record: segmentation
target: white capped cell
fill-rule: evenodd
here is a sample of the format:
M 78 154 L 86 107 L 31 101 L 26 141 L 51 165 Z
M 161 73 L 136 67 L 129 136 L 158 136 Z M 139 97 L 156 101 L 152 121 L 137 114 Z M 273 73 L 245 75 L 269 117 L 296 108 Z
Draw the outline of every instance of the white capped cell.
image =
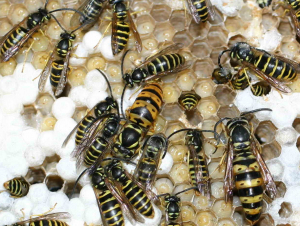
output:
M 83 45 L 89 53 L 90 54 L 95 53 L 99 53 L 101 49 L 100 48 L 100 44 L 99 42 L 102 37 L 102 34 L 98 31 L 89 31 L 84 35 L 82 43 Z
M 0 84 L 0 93 L 3 94 L 8 94 L 16 92 L 17 88 L 18 88 L 18 84 L 16 80 L 11 76 L 6 76 L 2 78 L 1 77 Z
M 5 210 L 11 207 L 13 204 L 15 200 L 15 198 L 11 197 L 9 192 L 4 192 L 0 193 L 0 209 Z
M 82 202 L 87 206 L 92 205 L 90 204 L 95 204 L 97 203 L 96 200 L 93 188 L 90 184 L 83 186 L 82 189 L 80 191 L 80 195 L 79 197 Z
M 17 95 L 15 94 L 7 94 L 0 97 L 0 106 L 3 113 L 6 114 L 21 113 L 22 109 L 23 111 L 23 106 L 21 101 Z
M 272 108 L 271 116 L 273 124 L 279 129 L 291 126 L 294 120 L 297 116 L 297 114 L 295 110 L 292 108 L 294 107 L 286 104 L 279 105 L 279 106 L 274 104 L 274 107 L 277 106 L 275 107 L 277 108 Z
M 19 84 L 23 82 L 32 82 L 34 78 L 35 78 L 40 74 L 41 70 L 36 70 L 32 64 L 30 63 L 24 63 L 24 65 L 22 61 L 22 63 L 17 64 L 16 68 L 13 74 L 13 76 L 19 83 Z
M 276 136 L 276 141 L 277 141 L 282 145 L 286 145 L 290 146 L 294 144 L 296 142 L 297 136 L 297 132 L 291 127 L 288 127 L 281 129 L 277 131 Z
M 88 224 L 97 224 L 97 225 L 101 223 L 101 220 L 99 208 L 97 204 L 93 204 L 89 205 L 85 210 L 84 215 L 84 221 Z M 94 198 L 95 200 L 95 196 L 94 194 Z
M 21 208 L 24 213 L 26 218 L 28 218 L 30 215 L 32 207 L 33 209 L 33 204 L 29 197 L 27 196 L 24 197 L 16 199 L 11 210 L 13 210 L 11 211 L 17 215 L 17 217 L 22 217 L 23 215 L 23 213 L 19 210 L 21 210 Z
M 280 160 L 285 166 L 297 168 L 299 166 L 300 158 L 298 148 L 297 150 L 296 146 L 293 146 L 289 147 L 284 147 L 284 149 L 282 149 L 281 154 L 279 157 Z
M 22 132 L 22 135 L 23 141 L 29 145 L 35 145 L 37 142 L 38 138 L 40 134 L 40 133 L 37 129 L 30 127 L 28 128 Z
M 6 160 L 5 165 L 4 165 L 13 176 L 24 176 L 27 174 L 28 168 L 29 167 L 28 164 L 23 155 L 19 156 L 7 156 L 5 160 Z
M 54 131 L 50 130 L 52 131 L 47 131 L 41 132 L 38 138 L 38 144 L 43 150 L 46 156 L 50 156 L 54 154 L 58 147 L 57 146 L 55 141 L 55 135 Z
M 77 123 L 74 119 L 70 118 L 61 118 L 60 120 L 59 118 L 55 125 L 54 130 L 55 133 L 61 134 L 62 137 L 66 138 L 66 137 L 72 130 L 77 124 Z
M 236 99 L 235 97 L 234 103 L 238 108 L 241 112 L 251 110 L 257 108 L 255 105 L 256 103 L 254 102 L 253 95 L 250 89 L 251 88 L 247 89 L 246 89 L 240 92 L 237 92 Z
M 224 14 L 231 17 L 236 16 L 242 7 L 243 6 L 243 2 L 238 0 L 211 0 L 212 4 L 215 6 Z
M 71 118 L 75 111 L 75 104 L 73 100 L 71 98 L 67 97 L 62 97 L 55 100 L 52 106 L 52 113 L 56 119 L 69 118 Z
M 81 86 L 77 86 L 72 88 L 69 94 L 69 98 L 71 98 L 74 102 L 76 105 L 76 107 L 82 107 L 87 105 L 88 96 L 90 93 L 85 87 Z
M 77 176 L 75 162 L 70 159 L 70 157 L 63 157 L 59 162 L 56 167 L 59 175 L 64 179 L 68 181 L 71 180 L 76 180 Z
M 269 169 L 271 173 L 271 174 L 273 177 L 273 179 L 277 181 L 282 179 L 284 171 L 284 167 L 282 163 L 279 160 L 275 159 L 271 159 L 273 160 L 267 161 L 268 170 Z
M 51 192 L 48 201 L 48 203 L 52 208 L 56 203 L 55 210 L 60 209 L 65 211 L 67 210 L 67 206 L 69 202 L 69 199 L 66 194 L 61 191 L 57 191 L 59 192 Z
M 0 214 L 0 220 L 1 224 L 6 225 L 11 225 L 17 222 L 18 220 L 16 216 L 12 213 L 9 211 L 1 211 Z
M 75 66 L 81 65 L 85 63 L 87 59 L 89 53 L 88 52 L 82 43 L 76 43 L 73 49 L 75 49 L 74 53 L 71 54 L 72 57 L 70 59 L 70 65 Z
M 5 167 L 1 167 L 0 170 L 0 190 L 5 190 L 3 186 L 3 183 L 13 178 L 13 176 Z
M 224 191 L 223 187 L 224 183 L 222 182 L 215 182 L 211 184 L 211 193 L 214 197 L 218 199 L 219 198 L 225 197 L 224 196 Z
M 94 91 L 96 92 L 92 92 L 88 95 L 87 102 L 87 107 L 90 109 L 92 109 L 95 105 L 101 101 L 106 100 L 104 99 L 108 96 L 107 92 L 103 91 Z
M 70 200 L 68 207 L 68 211 L 72 216 L 74 218 L 79 220 L 83 220 L 84 218 L 85 207 L 82 201 L 78 198 L 74 198 Z
M 157 174 L 165 174 L 169 173 L 173 165 L 173 159 L 171 155 L 167 152 L 165 156 L 161 161 L 161 163 L 158 169 Z
M 30 146 L 25 150 L 24 155 L 24 156 L 27 162 L 30 167 L 38 166 L 42 164 L 45 158 L 46 157 L 44 153 L 40 147 Z
M 36 205 L 34 205 L 34 207 L 32 209 L 31 214 L 33 215 L 42 214 L 50 210 L 53 206 L 51 206 L 47 203 L 40 203 Z
M 50 191 L 48 189 L 46 185 L 47 184 L 42 183 L 38 183 L 38 184 L 31 185 L 28 192 L 27 197 L 29 197 L 32 202 L 32 203 L 36 204 L 41 203 L 45 203 L 47 200 L 49 196 Z
M 24 151 L 28 146 L 28 145 L 22 138 L 21 134 L 11 134 L 5 138 L 5 141 L 2 147 L 5 153 L 16 156 L 22 155 L 22 154 Z
M 21 101 L 23 105 L 28 105 L 33 104 L 36 100 L 39 93 L 38 86 L 32 82 L 24 82 L 18 86 L 17 94 Z
M 56 140 L 58 148 L 57 148 L 56 152 L 59 156 L 63 158 L 64 157 L 70 157 L 72 152 L 75 148 L 75 140 L 74 136 L 76 135 L 73 135 L 73 137 L 71 137 L 67 144 L 63 149 L 62 146 L 62 145 L 66 137 L 67 136 L 58 136 L 57 134 L 56 139 Z
M 101 53 L 105 59 L 110 60 L 114 60 L 117 58 L 113 55 L 111 45 L 111 36 L 107 36 L 103 38 L 99 46 L 100 46 L 100 49 Z
M 92 91 L 104 91 L 106 90 L 108 86 L 106 81 L 102 74 L 96 69 L 93 70 L 88 72 L 85 78 L 85 84 L 84 86 L 87 90 Z

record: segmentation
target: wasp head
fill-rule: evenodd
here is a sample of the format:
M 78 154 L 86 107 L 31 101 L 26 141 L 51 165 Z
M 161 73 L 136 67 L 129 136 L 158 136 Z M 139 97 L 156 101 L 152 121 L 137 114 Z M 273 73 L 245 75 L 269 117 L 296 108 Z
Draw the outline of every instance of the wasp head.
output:
M 240 61 L 245 61 L 250 62 L 252 60 L 253 56 L 253 52 L 250 45 L 244 42 L 239 42 L 235 44 L 231 51 L 231 56 L 232 58 L 236 58 Z
M 134 87 L 134 83 L 129 73 L 125 73 L 125 76 L 124 74 L 123 78 L 125 82 L 130 88 Z

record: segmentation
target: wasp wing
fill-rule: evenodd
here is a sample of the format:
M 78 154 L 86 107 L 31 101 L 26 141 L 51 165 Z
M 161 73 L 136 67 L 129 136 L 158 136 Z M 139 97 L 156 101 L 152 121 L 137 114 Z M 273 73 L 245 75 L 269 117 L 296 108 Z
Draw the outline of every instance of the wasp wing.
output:
M 112 29 L 111 44 L 113 55 L 115 55 L 119 52 L 118 48 L 117 35 L 117 18 L 116 13 L 113 13 L 112 22 Z
M 187 0 L 188 6 L 190 12 L 193 17 L 194 21 L 199 24 L 201 20 L 197 12 L 196 8 L 193 3 L 192 0 Z
M 205 0 L 206 5 L 208 10 L 209 15 L 212 21 L 213 19 L 214 21 L 216 14 L 214 7 L 211 2 L 210 0 Z
M 45 220 L 57 220 L 70 219 L 71 217 L 70 213 L 66 212 L 62 212 L 58 213 L 54 213 L 41 216 L 32 218 L 30 219 L 15 223 L 14 225 L 25 225 L 27 223 L 35 222 Z
M 293 91 L 292 90 L 282 82 L 272 77 L 267 75 L 261 71 L 253 65 L 249 63 L 244 61 L 243 64 L 245 65 L 255 72 L 258 76 L 260 78 L 264 80 L 270 84 L 272 86 L 280 91 L 285 93 L 289 93 Z
M 270 194 L 272 199 L 273 198 L 276 196 L 277 191 L 275 183 L 271 174 L 265 162 L 261 156 L 260 151 L 261 153 L 261 147 L 260 145 L 254 136 L 251 136 L 252 138 L 251 146 L 254 154 L 258 163 L 259 164 L 266 189 Z
M 233 190 L 235 186 L 234 184 L 233 169 L 233 146 L 231 142 L 229 142 L 228 145 L 228 149 L 226 153 L 226 164 L 224 180 L 224 186 L 225 198 L 225 202 L 227 202 L 230 200 L 232 203 L 233 194 Z
M 51 68 L 55 53 L 55 50 L 53 50 L 42 72 L 39 80 L 38 87 L 40 92 L 43 92 L 48 78 L 51 72 Z
M 65 58 L 64 59 L 64 63 L 60 79 L 57 87 L 55 91 L 55 96 L 59 96 L 62 93 L 67 82 L 67 75 L 69 71 L 69 61 L 71 53 L 71 49 L 69 49 L 67 53 Z
M 139 34 L 133 20 L 129 11 L 128 9 L 127 14 L 128 19 L 130 26 L 130 28 L 133 33 L 136 43 L 136 47 L 139 53 L 142 51 L 142 42 Z

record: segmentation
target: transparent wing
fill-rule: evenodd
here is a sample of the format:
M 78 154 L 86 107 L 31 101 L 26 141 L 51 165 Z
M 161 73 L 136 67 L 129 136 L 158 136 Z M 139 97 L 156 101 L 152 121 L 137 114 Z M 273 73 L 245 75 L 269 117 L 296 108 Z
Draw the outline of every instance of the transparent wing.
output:
M 61 75 L 60 80 L 57 87 L 55 91 L 55 96 L 59 96 L 62 93 L 67 82 L 67 75 L 69 71 L 69 62 L 71 51 L 71 49 L 69 49 L 69 51 L 67 53 L 66 57 L 64 58 L 64 62 L 63 69 Z
M 117 18 L 116 13 L 113 13 L 112 22 L 112 29 L 111 44 L 113 55 L 116 55 L 118 53 L 118 49 L 117 34 Z
M 193 17 L 193 18 L 196 23 L 200 23 L 201 20 L 200 17 L 199 17 L 195 7 L 193 4 L 192 0 L 187 0 L 188 6 L 190 12 Z
M 265 162 L 261 156 L 260 153 L 261 146 L 260 145 L 254 136 L 250 136 L 252 137 L 251 146 L 254 154 L 259 165 L 261 169 L 262 177 L 263 177 L 267 192 L 271 195 L 271 198 L 274 198 L 276 195 L 277 191 L 275 183 L 271 174 Z
M 25 36 L 15 45 L 13 46 L 3 53 L 1 61 L 2 60 L 4 62 L 8 60 L 18 52 L 18 51 L 33 34 L 34 33 L 40 28 L 40 24 L 38 24 L 27 32 Z
M 144 223 L 144 219 L 138 211 L 134 208 L 132 206 L 127 198 L 124 194 L 125 193 L 119 191 L 122 191 L 122 185 L 119 183 L 117 182 L 113 184 L 111 183 L 106 183 L 107 186 L 111 192 L 121 205 L 123 213 L 127 216 L 128 219 L 132 221 L 132 219 L 139 222 Z
M 70 219 L 71 217 L 71 215 L 67 212 L 61 212 L 59 213 L 54 213 L 41 216 L 32 218 L 24 221 L 18 222 L 17 221 L 16 225 L 22 225 L 28 223 L 40 221 L 45 220 L 57 220 Z
M 173 44 L 162 49 L 158 52 L 153 55 L 150 56 L 146 58 L 144 62 L 137 67 L 138 68 L 144 67 L 146 65 L 154 59 L 160 56 L 160 55 L 164 55 L 170 52 L 177 51 L 181 49 L 182 47 L 183 49 L 183 44 L 181 43 L 176 43 L 174 44 Z
M 54 49 L 51 54 L 49 58 L 45 67 L 42 72 L 39 80 L 38 87 L 40 92 L 43 92 L 45 87 L 46 83 L 51 71 L 51 67 L 54 57 L 55 53 L 55 49 Z
M 293 91 L 292 90 L 282 82 L 272 77 L 267 75 L 258 69 L 253 65 L 247 62 L 243 61 L 243 64 L 250 68 L 252 70 L 259 75 L 259 77 L 267 82 L 272 86 L 280 91 L 285 93 L 289 93 Z
M 211 2 L 210 0 L 205 0 L 209 15 L 212 20 L 214 20 L 216 15 L 216 13 L 214 7 Z
M 292 19 L 294 23 L 294 28 L 295 26 L 297 36 L 300 37 L 300 25 L 296 15 L 296 12 L 291 8 L 293 7 L 290 7 L 290 11 L 291 11 L 290 15 L 292 16 Z
M 130 28 L 133 33 L 136 43 L 136 47 L 139 53 L 142 51 L 142 42 L 139 34 L 133 20 L 129 11 L 128 9 L 127 14 L 128 19 L 130 26 Z
M 230 200 L 232 203 L 233 194 L 233 190 L 235 186 L 234 184 L 233 171 L 232 162 L 233 164 L 233 147 L 231 142 L 229 142 L 228 145 L 228 149 L 226 153 L 226 164 L 224 180 L 224 186 L 225 198 L 225 202 L 227 202 Z

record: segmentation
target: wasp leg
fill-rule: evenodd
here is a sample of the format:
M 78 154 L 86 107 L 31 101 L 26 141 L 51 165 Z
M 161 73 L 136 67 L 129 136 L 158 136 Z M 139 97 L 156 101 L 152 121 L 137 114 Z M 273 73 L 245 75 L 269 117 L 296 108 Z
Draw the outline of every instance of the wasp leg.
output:
M 25 67 L 25 63 L 28 57 L 28 54 L 32 47 L 34 43 L 34 39 L 29 47 L 26 51 L 24 60 L 22 70 L 22 74 L 23 72 Z
M 108 26 L 106 28 L 102 36 L 99 40 L 97 44 L 94 46 L 94 50 L 95 49 L 98 47 L 106 33 L 107 33 L 110 26 L 111 26 L 112 22 L 110 22 Z
M 57 204 L 56 202 L 55 205 L 47 211 L 41 214 L 33 215 L 30 216 L 30 219 L 32 219 L 32 217 L 37 216 L 37 217 L 46 215 L 47 214 L 54 210 Z

